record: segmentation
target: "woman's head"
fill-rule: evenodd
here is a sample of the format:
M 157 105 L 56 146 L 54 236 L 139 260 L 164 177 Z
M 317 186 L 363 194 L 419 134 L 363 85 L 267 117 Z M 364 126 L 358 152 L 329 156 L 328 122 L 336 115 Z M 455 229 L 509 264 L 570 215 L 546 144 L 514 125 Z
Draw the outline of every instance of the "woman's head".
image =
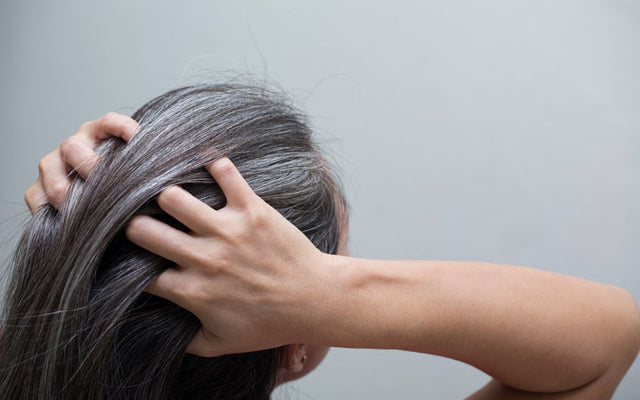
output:
M 96 150 L 102 159 L 86 181 L 75 179 L 60 212 L 47 205 L 29 221 L 13 259 L 13 277 L 5 304 L 4 351 L 0 361 L 0 398 L 74 398 L 92 399 L 157 398 L 266 399 L 278 380 L 283 380 L 277 369 L 291 365 L 287 360 L 298 346 L 206 359 L 182 353 L 200 324 L 194 316 L 169 302 L 142 292 L 149 282 L 172 263 L 131 244 L 122 231 L 134 215 L 149 214 L 183 230 L 187 229 L 162 211 L 152 199 L 162 190 L 178 183 L 208 205 L 218 209 L 226 204 L 223 194 L 202 166 L 225 155 L 231 159 L 255 192 L 299 228 L 322 252 L 337 252 L 344 201 L 336 181 L 314 143 L 304 117 L 281 96 L 260 87 L 233 85 L 200 85 L 173 90 L 143 105 L 132 117 L 140 123 L 140 129 L 127 145 L 119 139 L 107 140 Z

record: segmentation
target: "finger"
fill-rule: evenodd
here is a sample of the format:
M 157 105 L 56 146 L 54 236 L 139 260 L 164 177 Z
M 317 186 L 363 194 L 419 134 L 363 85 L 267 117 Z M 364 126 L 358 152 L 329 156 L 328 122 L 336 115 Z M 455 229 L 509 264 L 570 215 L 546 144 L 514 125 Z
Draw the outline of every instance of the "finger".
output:
M 211 232 L 216 225 L 215 221 L 219 219 L 217 211 L 196 198 L 192 194 L 178 186 L 172 186 L 162 191 L 158 196 L 156 201 L 161 208 L 170 215 L 186 226 L 192 231 L 196 233 L 206 233 Z
M 88 122 L 82 125 L 76 134 L 68 138 L 61 144 L 60 149 L 63 163 L 70 166 L 76 170 L 84 180 L 86 179 L 99 160 L 99 156 L 93 151 L 99 142 L 111 136 L 119 137 L 128 142 L 139 127 L 138 123 L 134 120 L 127 116 L 111 112 L 106 114 L 94 121 Z
M 43 187 L 41 177 L 36 182 L 27 189 L 24 200 L 30 210 L 31 214 L 35 214 L 39 209 L 47 203 L 47 199 L 46 194 Z
M 132 219 L 125 231 L 126 236 L 130 241 L 143 248 L 162 257 L 181 265 L 190 265 L 194 258 L 192 254 L 187 250 L 190 246 L 191 237 L 187 234 L 149 216 L 137 216 Z
M 209 358 L 219 356 L 225 354 L 224 350 L 218 345 L 220 340 L 210 334 L 207 334 L 203 328 L 200 328 L 193 337 L 189 344 L 186 346 L 185 352 L 199 356 Z
M 227 205 L 242 207 L 249 205 L 251 200 L 255 194 L 251 188 L 241 175 L 233 163 L 226 157 L 220 159 L 205 166 L 208 171 L 221 188 L 227 200 Z
M 121 114 L 110 112 L 95 120 L 82 125 L 77 134 L 83 138 L 87 139 L 91 144 L 92 149 L 101 141 L 113 136 L 119 137 L 128 142 L 132 138 L 139 126 L 137 122 L 129 117 Z
M 174 268 L 168 268 L 150 282 L 145 291 L 146 292 L 168 300 L 184 308 L 185 308 L 183 302 L 185 290 L 184 289 L 184 272 Z
M 87 179 L 87 178 L 99 160 L 99 157 L 93 150 L 88 143 L 77 136 L 72 136 L 65 140 L 60 146 L 60 151 L 62 163 L 71 167 L 76 170 L 83 179 Z
M 70 185 L 70 181 L 60 155 L 58 148 L 41 159 L 38 166 L 39 168 L 39 174 L 42 180 L 42 185 L 47 199 L 56 209 L 60 209 Z

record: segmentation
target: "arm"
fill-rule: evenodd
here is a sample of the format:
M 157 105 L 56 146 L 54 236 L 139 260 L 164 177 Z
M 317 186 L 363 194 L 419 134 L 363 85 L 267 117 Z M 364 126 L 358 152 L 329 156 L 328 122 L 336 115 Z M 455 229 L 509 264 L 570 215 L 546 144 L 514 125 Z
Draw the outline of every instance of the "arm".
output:
M 441 261 L 375 261 L 321 254 L 299 231 L 253 193 L 231 164 L 223 161 L 207 167 L 227 195 L 228 206 L 214 211 L 179 188 L 171 188 L 158 196 L 159 205 L 193 230 L 186 235 L 146 216 L 134 219 L 126 233 L 132 241 L 178 263 L 177 267 L 165 271 L 147 290 L 169 299 L 196 314 L 203 324 L 187 351 L 205 356 L 262 349 L 292 343 L 312 343 L 336 346 L 402 349 L 440 355 L 472 364 L 496 378 L 469 399 L 608 399 L 636 356 L 640 339 L 638 310 L 632 298 L 621 289 L 556 274 L 525 268 L 484 263 Z M 60 206 L 68 180 L 65 169 L 74 168 L 85 178 L 98 158 L 92 150 L 96 143 L 111 134 L 128 139 L 138 125 L 127 117 L 110 114 L 98 120 L 83 125 L 77 134 L 41 161 L 40 177 L 25 196 L 32 213 L 47 200 L 55 206 Z
M 190 234 L 179 231 L 147 216 L 133 218 L 126 235 L 135 243 L 175 262 L 177 266 L 162 273 L 147 290 L 172 301 L 195 314 L 203 324 L 186 351 L 205 356 L 250 351 L 296 343 L 349 347 L 400 349 L 439 355 L 460 360 L 483 370 L 496 379 L 471 398 L 476 400 L 491 399 L 543 398 L 539 393 L 548 393 L 554 399 L 609 398 L 637 354 L 640 343 L 640 316 L 634 299 L 626 292 L 618 288 L 530 268 L 473 262 L 433 261 L 375 261 L 320 253 L 295 227 L 253 193 L 228 159 L 206 166 L 227 196 L 227 206 L 214 211 L 179 187 L 171 187 L 160 194 L 157 200 L 160 207 L 191 229 Z
M 634 359 L 640 344 L 640 315 L 634 300 L 628 293 L 618 288 L 530 268 L 473 262 L 435 261 L 378 261 L 330 256 L 331 267 L 340 270 L 340 297 L 335 295 L 327 319 L 341 318 L 338 322 L 321 321 L 316 324 L 323 327 L 311 340 L 331 345 L 355 347 L 390 348 L 434 354 L 459 360 L 477 367 L 493 377 L 502 384 L 492 383 L 471 399 L 498 399 L 498 393 L 516 392 L 557 393 L 582 388 L 580 398 L 585 400 L 587 392 L 609 393 L 609 397 Z

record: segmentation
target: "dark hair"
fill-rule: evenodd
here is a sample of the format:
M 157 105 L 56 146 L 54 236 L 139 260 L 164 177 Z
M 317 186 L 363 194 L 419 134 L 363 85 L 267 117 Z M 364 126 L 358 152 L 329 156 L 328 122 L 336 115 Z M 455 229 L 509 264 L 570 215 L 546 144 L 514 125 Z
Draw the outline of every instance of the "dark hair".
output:
M 267 399 L 274 388 L 277 368 L 284 348 L 210 358 L 184 354 L 184 349 L 201 324 L 193 315 L 170 302 L 143 292 L 149 281 L 173 264 L 129 242 L 122 231 L 134 215 L 147 214 L 186 231 L 185 227 L 162 211 L 153 198 L 166 187 L 178 184 L 213 208 L 225 206 L 224 195 L 202 166 L 225 155 L 232 160 L 254 191 L 307 235 L 320 250 L 335 254 L 338 244 L 341 191 L 312 138 L 305 117 L 281 94 L 256 86 L 229 84 L 189 86 L 168 92 L 143 105 L 132 117 L 140 123 L 140 129 L 128 144 L 116 137 L 105 141 L 96 150 L 102 159 L 85 182 L 74 176 L 68 195 L 59 212 L 47 204 L 29 220 L 12 259 L 12 276 L 5 304 L 0 369 L 0 399 Z

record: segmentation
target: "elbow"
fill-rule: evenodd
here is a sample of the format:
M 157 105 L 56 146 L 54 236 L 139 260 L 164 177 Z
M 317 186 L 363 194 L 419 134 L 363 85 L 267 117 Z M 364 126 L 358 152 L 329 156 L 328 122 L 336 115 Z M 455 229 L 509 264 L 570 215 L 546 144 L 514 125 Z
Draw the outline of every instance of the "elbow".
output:
M 629 304 L 628 321 L 628 327 L 627 338 L 629 342 L 628 351 L 632 363 L 640 349 L 640 310 L 637 303 L 633 297 L 628 291 L 624 291 L 626 297 Z
M 614 288 L 616 294 L 610 298 L 616 300 L 609 304 L 614 305 L 614 311 L 609 313 L 613 318 L 609 320 L 605 329 L 609 331 L 608 361 L 603 364 L 607 366 L 599 373 L 597 377 L 581 387 L 576 389 L 586 396 L 591 396 L 595 398 L 611 398 L 620 382 L 633 363 L 640 349 L 640 310 L 633 296 L 625 290 L 618 288 Z
M 640 349 L 640 310 L 634 298 L 628 291 L 617 288 L 618 296 L 616 319 L 616 324 L 610 328 L 617 335 L 614 339 L 615 348 L 610 366 L 613 373 L 622 377 L 633 363 Z

